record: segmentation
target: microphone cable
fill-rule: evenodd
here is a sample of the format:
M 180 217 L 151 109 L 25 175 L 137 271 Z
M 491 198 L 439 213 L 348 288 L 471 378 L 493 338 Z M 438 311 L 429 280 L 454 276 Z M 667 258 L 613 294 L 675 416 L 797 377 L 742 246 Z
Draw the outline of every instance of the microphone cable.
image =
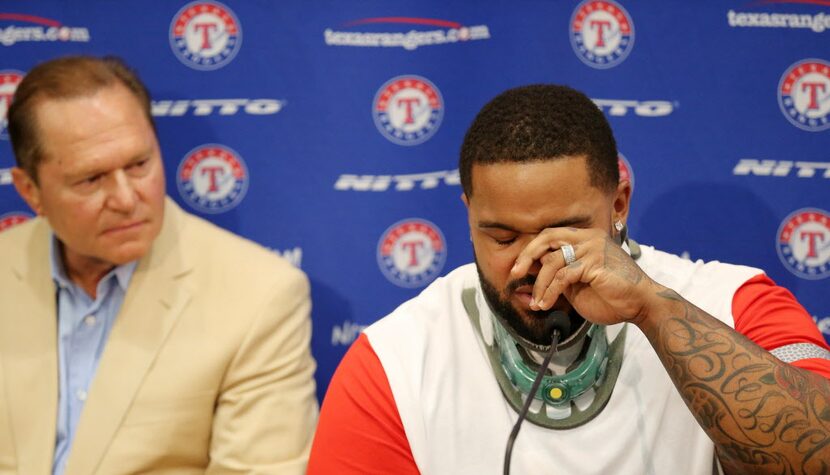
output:
M 523 421 L 526 417 L 531 403 L 538 389 L 545 372 L 549 365 L 553 355 L 556 353 L 556 349 L 559 342 L 560 332 L 560 328 L 554 328 L 553 333 L 551 346 L 540 367 L 517 421 L 513 427 L 508 439 L 505 453 L 503 475 L 509 475 L 510 469 L 511 458 L 513 447 Z

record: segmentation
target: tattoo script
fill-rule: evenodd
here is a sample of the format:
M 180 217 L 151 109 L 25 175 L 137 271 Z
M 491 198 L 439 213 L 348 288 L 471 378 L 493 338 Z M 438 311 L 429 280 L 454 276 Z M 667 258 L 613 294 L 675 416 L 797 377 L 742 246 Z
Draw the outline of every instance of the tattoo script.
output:
M 647 334 L 681 395 L 701 426 L 715 443 L 720 459 L 727 473 L 830 474 L 830 382 L 820 376 L 783 363 L 743 336 L 684 300 L 676 292 L 668 290 L 656 294 L 673 302 L 681 311 Z

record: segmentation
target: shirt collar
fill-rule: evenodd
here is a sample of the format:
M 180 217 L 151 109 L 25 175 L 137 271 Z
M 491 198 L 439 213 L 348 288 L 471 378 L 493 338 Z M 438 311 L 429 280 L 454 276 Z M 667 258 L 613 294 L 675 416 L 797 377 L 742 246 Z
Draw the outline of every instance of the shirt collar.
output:
M 53 232 L 50 241 L 50 260 L 52 277 L 59 287 L 66 288 L 74 285 L 69 278 L 60 255 L 60 242 Z M 138 262 L 137 260 L 117 266 L 104 276 L 101 280 L 101 283 L 109 279 L 114 275 L 117 282 L 122 291 L 126 292 Z

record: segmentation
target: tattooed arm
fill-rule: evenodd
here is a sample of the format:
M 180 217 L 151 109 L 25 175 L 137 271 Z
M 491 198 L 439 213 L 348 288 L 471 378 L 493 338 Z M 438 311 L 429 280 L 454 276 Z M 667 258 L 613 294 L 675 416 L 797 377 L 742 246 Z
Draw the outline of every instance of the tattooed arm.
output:
M 579 313 L 595 323 L 610 324 L 627 321 L 639 326 L 651 343 L 685 402 L 703 429 L 714 442 L 721 462 L 727 473 L 830 474 L 830 381 L 816 374 L 785 364 L 736 331 L 688 302 L 676 293 L 652 281 L 607 234 L 597 230 L 551 228 L 544 231 L 520 253 L 510 277 L 518 278 L 528 273 L 534 262 L 542 263 L 534 285 L 532 309 L 547 310 L 563 295 Z M 567 266 L 560 248 L 565 244 L 574 246 L 576 261 Z
M 682 397 L 700 425 L 714 442 L 724 469 L 729 473 L 817 474 L 830 472 L 830 382 L 821 376 L 783 363 L 742 335 L 683 299 L 674 291 L 664 288 L 656 292 L 656 307 L 638 322 L 657 353 Z

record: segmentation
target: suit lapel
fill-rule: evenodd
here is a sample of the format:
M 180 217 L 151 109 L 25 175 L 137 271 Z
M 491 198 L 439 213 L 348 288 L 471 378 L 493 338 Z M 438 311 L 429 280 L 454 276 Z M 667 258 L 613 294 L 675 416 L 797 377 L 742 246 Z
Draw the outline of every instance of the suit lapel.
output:
M 165 218 L 161 233 L 154 243 L 150 253 L 141 260 L 133 276 L 122 306 L 107 342 L 80 419 L 67 466 L 66 475 L 92 474 L 100 462 L 123 420 L 142 382 L 178 317 L 189 302 L 190 296 L 185 277 L 191 267 L 183 246 L 177 244 L 183 237 L 180 233 L 184 218 L 182 211 L 168 198 L 165 208 Z
M 11 426 L 17 452 L 19 473 L 46 475 L 51 473 L 53 454 L 55 442 L 58 396 L 57 325 L 55 288 L 51 276 L 49 257 L 49 228 L 45 221 L 39 219 L 31 225 L 29 234 L 21 241 L 21 251 L 18 259 L 12 262 L 12 288 L 6 290 L 5 294 L 11 297 L 7 302 L 2 302 L 2 310 L 5 314 L 0 319 L 0 344 Z

